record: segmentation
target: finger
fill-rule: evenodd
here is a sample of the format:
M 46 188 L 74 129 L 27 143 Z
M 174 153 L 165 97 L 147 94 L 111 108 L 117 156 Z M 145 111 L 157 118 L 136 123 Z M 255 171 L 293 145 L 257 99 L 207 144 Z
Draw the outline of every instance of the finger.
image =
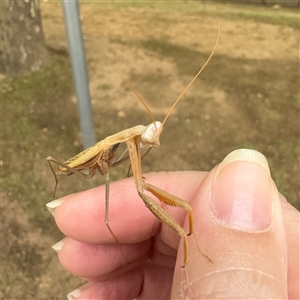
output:
M 173 299 L 179 298 L 180 292 L 193 299 L 207 298 L 262 299 L 287 299 L 287 255 L 285 233 L 281 207 L 277 190 L 270 176 L 268 165 L 263 155 L 255 151 L 242 149 L 229 154 L 220 165 L 216 168 L 206 177 L 195 196 L 194 211 L 196 223 L 195 230 L 200 240 L 202 251 L 212 259 L 213 263 L 209 262 L 197 249 L 192 239 L 190 245 L 190 259 L 187 268 L 189 288 L 186 288 L 187 281 L 181 278 L 180 268 L 176 273 L 174 281 Z M 178 263 L 182 263 L 180 257 Z
M 95 280 L 102 281 L 106 280 L 110 277 L 113 277 L 127 272 L 132 269 L 137 265 L 139 265 L 148 258 L 150 249 L 152 244 L 150 240 L 135 244 L 118 245 L 118 246 L 110 244 L 103 245 L 89 244 L 79 242 L 70 238 L 65 238 L 53 246 L 54 250 L 57 251 L 60 262 L 65 269 L 78 276 Z M 120 251 L 120 247 L 122 247 L 122 251 Z
M 68 299 L 85 300 L 95 300 L 124 299 L 134 299 L 139 294 L 142 287 L 143 277 L 142 273 L 138 270 L 134 270 L 126 274 L 105 282 L 90 284 L 88 284 L 69 293 L 68 295 Z
M 66 235 L 80 242 L 93 243 L 114 243 L 114 239 L 105 224 L 105 187 L 101 186 L 90 190 L 68 196 L 51 202 L 47 206 L 53 211 L 55 207 L 55 220 L 60 230 Z M 136 243 L 148 239 L 156 234 L 160 228 L 160 223 L 146 207 L 142 200 L 138 195 L 132 177 L 110 184 L 109 214 L 109 224 L 112 230 L 121 243 Z M 167 173 L 148 174 L 145 175 L 147 181 L 163 189 L 176 194 L 184 199 L 190 199 L 194 193 L 200 180 L 201 182 L 207 173 L 195 172 L 173 172 Z M 178 217 L 183 221 L 186 213 L 184 210 L 179 210 Z M 172 211 L 171 207 L 168 211 Z M 172 236 L 176 236 L 175 232 Z
M 98 283 L 88 284 L 68 294 L 68 299 L 72 299 L 76 297 L 75 299 L 89 300 L 96 300 L 123 299 L 162 299 L 170 299 L 170 287 L 172 280 L 173 273 L 167 268 L 154 265 L 150 265 L 144 269 L 137 269 L 120 276 L 104 282 Z
M 287 202 L 285 198 L 281 194 L 280 198 L 282 207 L 287 237 L 288 257 L 288 299 L 300 299 L 300 253 L 299 249 L 300 245 L 300 214 L 291 204 Z

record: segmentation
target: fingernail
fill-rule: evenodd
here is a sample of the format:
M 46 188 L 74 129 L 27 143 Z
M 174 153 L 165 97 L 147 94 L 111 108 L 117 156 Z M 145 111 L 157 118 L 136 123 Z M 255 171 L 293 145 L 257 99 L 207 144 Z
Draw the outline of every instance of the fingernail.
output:
M 214 214 L 224 226 L 235 228 L 244 231 L 260 231 L 265 229 L 270 225 L 272 213 L 272 181 L 268 164 L 266 158 L 261 153 L 254 150 L 240 149 L 232 152 L 227 156 L 219 166 L 216 172 L 213 185 L 212 198 L 212 210 Z
M 61 249 L 62 251 L 62 249 L 64 245 L 64 239 L 61 240 L 52 246 L 52 249 L 57 252 L 59 252 Z
M 49 212 L 55 217 L 55 209 L 59 206 L 65 201 L 61 199 L 57 199 L 57 200 L 52 201 L 46 204 L 46 206 Z
M 77 297 L 79 297 L 82 293 L 80 289 L 76 289 L 71 292 L 67 294 L 67 296 L 68 300 L 72 300 L 76 298 Z

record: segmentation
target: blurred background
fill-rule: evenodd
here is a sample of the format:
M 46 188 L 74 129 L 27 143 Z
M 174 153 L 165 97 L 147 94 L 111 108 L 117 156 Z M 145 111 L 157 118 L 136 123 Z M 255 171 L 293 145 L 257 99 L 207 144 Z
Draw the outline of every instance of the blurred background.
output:
M 298 1 L 259 0 L 251 5 L 234 1 L 227 2 L 177 1 L 134 2 L 122 1 L 91 2 L 81 0 L 80 9 L 96 137 L 98 141 L 111 134 L 138 124 L 148 125 L 151 120 L 144 108 L 123 82 L 116 70 L 120 69 L 146 100 L 156 119 L 162 121 L 174 101 L 208 58 L 216 41 L 219 21 L 221 32 L 216 52 L 205 70 L 189 90 L 168 119 L 161 138 L 161 148 L 152 151 L 143 161 L 143 171 L 210 170 L 231 151 L 238 148 L 256 149 L 267 157 L 273 178 L 281 192 L 291 204 L 300 210 L 299 195 L 299 19 Z M 33 0 L 22 1 L 10 13 L 4 5 L 1 22 L 7 43 L 3 43 L 2 58 L 2 143 L 3 155 L 0 162 L 2 170 L 2 255 L 2 299 L 66 299 L 66 294 L 83 282 L 62 269 L 51 246 L 64 237 L 56 227 L 53 217 L 42 208 L 53 192 L 54 180 L 45 159 L 50 155 L 61 161 L 69 158 L 83 149 L 61 3 L 49 1 L 40 2 L 40 9 Z M 57 197 L 103 184 L 103 178 L 97 174 L 91 181 L 74 176 L 61 178 Z M 125 177 L 129 165 L 125 164 L 111 171 L 112 181 Z M 19 36 L 13 30 L 17 24 L 25 29 Z M 18 40 L 25 37 L 24 48 L 19 47 Z

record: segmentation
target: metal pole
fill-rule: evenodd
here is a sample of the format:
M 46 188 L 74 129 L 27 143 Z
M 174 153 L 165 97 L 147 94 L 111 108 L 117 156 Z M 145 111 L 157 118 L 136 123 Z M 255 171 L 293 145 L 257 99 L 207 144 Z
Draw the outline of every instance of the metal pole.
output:
M 64 14 L 65 24 L 67 32 L 69 48 L 69 51 L 71 59 L 73 78 L 77 98 L 77 102 L 79 113 L 82 136 L 84 147 L 87 148 L 95 143 L 95 136 L 93 123 L 92 110 L 89 90 L 87 70 L 86 71 L 85 54 L 81 29 L 80 14 L 78 0 L 62 0 Z

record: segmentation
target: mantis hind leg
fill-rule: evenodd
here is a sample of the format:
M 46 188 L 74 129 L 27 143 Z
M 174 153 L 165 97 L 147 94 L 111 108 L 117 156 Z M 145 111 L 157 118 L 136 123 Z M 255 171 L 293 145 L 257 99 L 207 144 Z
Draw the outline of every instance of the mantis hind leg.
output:
M 53 163 L 52 157 L 47 157 L 47 162 L 49 165 L 50 170 L 51 168 L 51 172 L 52 172 L 55 179 L 55 185 L 52 196 L 44 203 L 44 210 L 46 211 L 47 209 L 46 204 L 53 200 L 55 197 L 57 187 L 58 183 L 58 179 L 56 174 L 51 163 L 52 161 Z
M 87 174 L 80 171 L 76 169 L 72 168 L 65 164 L 57 160 L 50 156 L 46 159 L 48 164 L 55 179 L 55 185 L 52 196 L 44 203 L 44 209 L 47 210 L 46 205 L 48 203 L 54 199 L 55 197 L 58 184 L 59 180 L 58 179 L 57 173 L 54 171 L 53 166 L 52 164 L 54 163 L 65 168 L 72 174 L 77 174 L 81 176 L 82 177 L 89 178 L 93 177 L 97 169 L 95 167 L 94 169 L 90 168 L 89 169 L 89 173 Z

